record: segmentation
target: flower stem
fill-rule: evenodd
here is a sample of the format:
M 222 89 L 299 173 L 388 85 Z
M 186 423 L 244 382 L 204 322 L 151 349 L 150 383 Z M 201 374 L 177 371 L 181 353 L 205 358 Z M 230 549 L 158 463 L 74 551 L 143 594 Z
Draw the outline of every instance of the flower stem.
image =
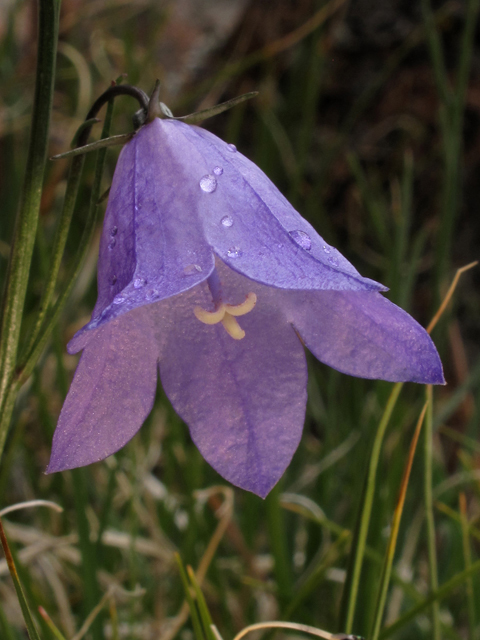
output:
M 2 321 L 0 335 L 0 415 L 4 414 L 6 401 L 10 384 L 15 368 L 20 336 L 21 324 L 38 221 L 46 160 L 50 117 L 54 84 L 60 0 L 39 0 L 38 54 L 32 123 L 26 171 L 21 201 L 16 222 L 2 306 Z M 2 420 L 0 431 L 0 455 L 2 453 L 9 421 Z

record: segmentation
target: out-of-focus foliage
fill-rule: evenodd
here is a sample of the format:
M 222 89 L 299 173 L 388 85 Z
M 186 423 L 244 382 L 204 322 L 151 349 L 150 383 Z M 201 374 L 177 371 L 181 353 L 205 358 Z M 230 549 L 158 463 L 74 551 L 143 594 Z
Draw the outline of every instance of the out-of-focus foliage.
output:
M 480 146 L 480 51 L 474 1 L 410 3 L 406 0 L 302 1 L 193 0 L 63 0 L 50 153 L 64 152 L 94 99 L 122 74 L 149 93 L 157 77 L 162 83 L 162 100 L 179 116 L 249 91 L 260 90 L 260 97 L 205 123 L 216 134 L 233 143 L 264 170 L 303 215 L 364 274 L 390 286 L 389 296 L 427 326 L 457 268 L 478 258 L 480 224 L 478 215 Z M 390 384 L 348 378 L 311 359 L 308 408 L 303 440 L 286 475 L 266 501 L 230 488 L 207 489 L 223 482 L 204 462 L 161 391 L 147 424 L 127 447 L 108 461 L 70 473 L 45 476 L 53 429 L 78 358 L 66 355 L 65 342 L 88 320 L 94 301 L 99 229 L 83 269 L 48 348 L 19 397 L 0 471 L 0 507 L 35 498 L 51 499 L 65 508 L 61 515 L 42 508 L 6 515 L 4 524 L 28 601 L 43 606 L 67 639 L 71 638 L 106 592 L 109 600 L 89 631 L 92 638 L 170 638 L 175 629 L 189 640 L 193 629 L 182 609 L 184 594 L 174 554 L 200 571 L 205 598 L 216 625 L 226 639 L 248 624 L 274 618 L 292 620 L 337 632 L 344 631 L 340 604 L 352 538 L 373 440 L 391 390 Z M 406 497 L 382 633 L 416 605 L 422 610 L 395 633 L 397 638 L 438 638 L 435 619 L 443 637 L 476 639 L 479 633 L 480 584 L 476 573 L 445 593 L 436 610 L 422 605 L 429 592 L 429 552 L 432 548 L 425 517 L 424 466 L 433 451 L 433 509 L 439 586 L 446 585 L 478 559 L 479 471 L 479 270 L 463 274 L 451 305 L 432 334 L 442 354 L 448 386 L 434 391 L 432 449 L 420 439 Z M 0 279 L 3 283 L 25 167 L 35 68 L 36 3 L 18 0 L 0 5 Z M 371 629 L 391 520 L 413 431 L 424 400 L 424 388 L 413 384 L 403 387 L 386 432 L 379 460 L 371 519 L 352 632 L 367 635 Z M 41 296 L 54 229 L 64 195 L 68 163 L 62 160 L 48 166 L 24 325 L 26 335 Z M 0 561 L 0 637 L 23 638 L 20 610 L 5 562 Z M 85 221 L 93 178 L 93 160 L 88 158 L 60 277 L 65 283 Z M 136 104 L 127 96 L 116 100 L 112 134 L 129 131 Z M 103 189 L 108 189 L 118 150 L 108 150 Z M 45 623 L 40 620 L 41 639 L 53 637 Z

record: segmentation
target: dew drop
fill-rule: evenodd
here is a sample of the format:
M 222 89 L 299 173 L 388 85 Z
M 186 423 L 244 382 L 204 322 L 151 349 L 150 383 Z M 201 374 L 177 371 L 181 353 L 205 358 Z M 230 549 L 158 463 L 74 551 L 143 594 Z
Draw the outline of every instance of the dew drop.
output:
M 117 226 L 113 226 L 110 231 L 110 236 L 113 237 L 117 235 L 118 230 Z
M 234 153 L 238 150 L 237 149 L 235 145 L 230 143 L 230 144 L 227 145 L 228 150 L 233 153 Z
M 110 285 L 113 286 L 116 284 L 117 280 L 117 276 L 115 275 L 113 275 L 110 279 Z
M 125 297 L 121 295 L 117 295 L 113 300 L 113 303 L 117 305 L 124 303 L 126 298 Z
M 206 174 L 208 175 L 203 176 L 199 182 L 200 186 L 203 191 L 207 193 L 211 193 L 215 191 L 217 187 L 217 181 L 215 177 L 210 174 Z
M 227 256 L 231 258 L 236 258 L 241 257 L 243 252 L 242 252 L 240 248 L 235 246 L 235 247 L 230 248 L 227 252 Z
M 221 223 L 224 227 L 228 228 L 232 226 L 233 224 L 233 219 L 230 215 L 226 215 L 221 219 Z
M 133 283 L 133 287 L 136 289 L 138 289 L 144 286 L 146 283 L 145 279 L 141 278 L 142 277 L 138 277 L 134 279 Z
M 215 166 L 213 170 L 213 173 L 217 176 L 218 176 L 222 175 L 224 171 L 222 167 L 218 166 Z
M 338 261 L 333 257 L 329 257 L 328 260 L 329 263 L 333 266 L 338 266 Z
M 202 268 L 200 265 L 196 264 L 190 264 L 185 267 L 183 271 L 186 276 L 195 275 L 198 273 L 202 272 Z
M 293 230 L 295 231 L 290 231 L 290 235 L 295 242 L 302 248 L 307 251 L 310 251 L 312 243 L 309 235 L 301 230 Z
M 116 241 L 113 237 L 108 244 L 108 249 L 111 250 L 115 247 L 116 243 Z
M 329 254 L 331 252 L 331 248 L 327 245 L 323 245 L 323 251 L 327 254 Z

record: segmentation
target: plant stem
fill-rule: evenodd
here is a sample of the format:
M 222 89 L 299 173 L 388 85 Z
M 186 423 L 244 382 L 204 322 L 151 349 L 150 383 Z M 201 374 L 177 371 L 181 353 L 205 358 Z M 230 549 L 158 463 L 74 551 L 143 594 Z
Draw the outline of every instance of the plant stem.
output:
M 345 585 L 340 618 L 342 630 L 347 634 L 351 633 L 354 620 L 355 609 L 364 557 L 376 483 L 376 474 L 384 435 L 400 392 L 404 383 L 396 383 L 393 387 L 376 433 L 365 479 L 358 519 L 352 543 L 352 550 Z
M 55 70 L 60 0 L 39 0 L 38 54 L 32 124 L 23 193 L 16 221 L 2 307 L 2 320 L 0 338 L 0 415 L 5 411 L 5 402 L 16 364 L 22 318 L 38 221 L 46 160 L 50 117 L 52 104 Z M 0 433 L 0 456 L 2 452 L 8 427 L 8 422 L 3 421 Z
M 438 588 L 438 577 L 436 551 L 436 542 L 432 488 L 433 484 L 432 475 L 432 466 L 433 426 L 433 411 L 432 386 L 427 384 L 426 391 L 428 403 L 425 425 L 424 440 L 424 491 L 425 511 L 427 530 L 427 542 L 429 563 L 428 567 L 429 571 L 430 592 L 435 592 Z M 440 640 L 441 634 L 439 612 L 439 602 L 433 602 L 431 607 L 432 627 L 432 640 Z

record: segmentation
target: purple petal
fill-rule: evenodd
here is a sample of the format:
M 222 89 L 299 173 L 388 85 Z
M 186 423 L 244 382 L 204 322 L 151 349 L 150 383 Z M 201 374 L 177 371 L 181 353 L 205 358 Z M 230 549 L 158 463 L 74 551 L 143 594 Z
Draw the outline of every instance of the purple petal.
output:
M 203 198 L 205 205 L 203 210 L 205 236 L 218 256 L 233 269 L 261 283 L 284 289 L 382 290 L 383 286 L 369 279 L 361 277 L 354 267 L 335 249 L 329 246 L 289 203 L 261 170 L 240 153 L 209 132 L 194 126 L 178 123 L 173 123 L 202 155 L 213 176 L 217 169 L 216 189 Z
M 93 328 L 132 309 L 185 291 L 208 277 L 214 266 L 213 252 L 205 240 L 198 212 L 201 190 L 198 182 L 207 170 L 202 158 L 175 128 L 166 126 L 158 119 L 142 128 L 122 150 L 116 168 L 106 213 L 100 247 L 98 271 L 98 299 L 88 328 Z
M 321 361 L 338 370 L 354 376 L 392 381 L 408 381 L 433 384 L 444 384 L 442 366 L 436 349 L 429 335 L 411 316 L 378 293 L 355 292 L 317 291 L 313 292 L 290 292 L 283 294 L 284 308 L 288 317 L 313 355 Z
M 83 466 L 103 459 L 123 447 L 135 434 L 151 411 L 156 389 L 158 352 L 156 348 L 154 329 L 150 313 L 145 309 L 138 309 L 88 334 L 88 342 L 82 355 L 67 397 L 63 406 L 53 440 L 52 453 L 47 473 Z
M 211 306 L 211 297 L 207 285 L 203 283 L 193 290 L 162 303 L 163 312 L 170 319 L 165 332 L 165 345 L 159 365 L 163 387 L 175 410 L 189 426 L 193 440 L 206 460 L 226 479 L 238 486 L 265 497 L 286 469 L 301 438 L 305 412 L 307 375 L 304 351 L 295 333 L 282 316 L 260 296 L 253 311 L 236 319 L 247 335 L 241 340 L 233 340 L 220 324 L 207 326 L 196 319 L 192 310 L 197 304 L 208 310 Z M 250 291 L 255 291 L 256 284 L 236 275 L 243 285 L 231 287 L 224 279 L 223 285 L 227 294 L 225 301 L 235 305 L 242 302 Z

